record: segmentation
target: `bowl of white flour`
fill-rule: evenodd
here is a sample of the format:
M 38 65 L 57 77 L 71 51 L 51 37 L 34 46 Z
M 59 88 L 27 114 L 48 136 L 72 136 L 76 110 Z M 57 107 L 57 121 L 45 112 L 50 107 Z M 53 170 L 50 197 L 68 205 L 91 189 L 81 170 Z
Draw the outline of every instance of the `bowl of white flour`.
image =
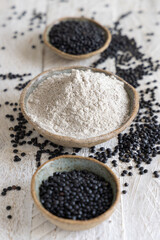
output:
M 69 67 L 71 68 L 66 68 L 54 70 L 52 69 L 42 73 L 33 79 L 26 87 L 21 94 L 20 103 L 22 112 L 30 124 L 41 134 L 51 141 L 64 146 L 75 147 L 89 147 L 106 141 L 115 136 L 129 126 L 136 115 L 138 110 L 138 94 L 134 88 L 122 79 L 107 71 L 98 69 L 83 67 Z

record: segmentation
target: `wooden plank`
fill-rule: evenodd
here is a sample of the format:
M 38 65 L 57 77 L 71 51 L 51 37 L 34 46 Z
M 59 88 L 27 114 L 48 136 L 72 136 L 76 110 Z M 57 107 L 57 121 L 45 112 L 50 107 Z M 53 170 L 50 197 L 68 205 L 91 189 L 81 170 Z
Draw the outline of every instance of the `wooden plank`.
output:
M 122 183 L 127 182 L 129 183 L 128 194 L 122 196 L 122 204 L 124 224 L 124 239 L 129 240 L 139 239 L 141 240 L 152 239 L 156 240 L 160 239 L 160 233 L 159 229 L 160 223 L 160 205 L 158 200 L 160 197 L 160 184 L 158 180 L 153 178 L 152 173 L 155 169 L 160 169 L 160 158 L 156 156 L 153 160 L 151 165 L 144 165 L 144 167 L 148 169 L 149 173 L 144 176 L 140 176 L 136 170 L 134 172 L 134 177 L 125 177 L 121 179 Z M 131 1 L 127 1 L 122 9 L 121 7 L 123 1 L 117 1 L 114 10 L 120 13 L 120 15 L 124 13 L 124 8 L 126 13 L 130 9 L 132 9 L 132 15 L 129 17 L 123 20 L 123 25 L 127 34 L 135 38 L 139 45 L 139 46 L 143 46 L 143 51 L 147 57 L 152 57 L 156 60 L 159 59 L 158 52 L 160 52 L 160 45 L 156 43 L 158 39 L 159 33 L 155 22 L 158 21 L 157 10 L 160 9 L 160 1 L 136 1 L 131 7 Z M 160 71 L 155 73 L 151 76 L 145 76 L 142 84 L 141 89 L 146 88 L 145 83 L 151 80 L 157 79 L 160 83 Z M 151 42 L 146 42 L 146 32 L 154 32 L 155 36 Z M 160 101 L 159 90 L 156 97 L 158 102 Z M 131 26 L 134 32 L 129 33 L 128 30 Z M 138 10 L 143 10 L 143 14 L 138 14 Z M 142 25 L 142 30 L 137 27 Z M 153 87 L 153 84 L 150 84 L 149 87 Z M 154 50 L 156 45 L 156 51 Z
M 58 228 L 53 230 L 53 232 L 47 233 L 40 239 L 48 239 L 52 237 L 56 240 L 65 239 L 72 239 L 76 240 L 85 239 L 104 239 L 112 240 L 123 239 L 123 232 L 122 225 L 123 227 L 122 210 L 120 203 L 112 217 L 108 220 L 107 220 L 102 224 L 93 229 L 87 231 L 81 232 L 70 232 L 64 231 Z M 63 2 L 57 0 L 55 1 L 49 1 L 47 16 L 47 25 L 59 18 L 63 17 L 65 12 L 67 16 L 81 16 L 82 12 L 79 10 L 82 6 L 86 9 L 83 13 L 86 17 L 91 17 L 93 11 L 97 10 L 97 9 L 101 11 L 101 7 L 106 3 L 103 0 L 101 4 L 95 0 L 92 1 L 90 8 L 85 8 L 86 4 L 88 5 L 86 1 L 77 2 L 73 1 Z M 89 66 L 99 57 L 96 56 L 86 60 L 76 61 L 65 60 L 51 52 L 52 51 L 45 46 L 44 61 L 44 69 L 57 68 L 63 66 L 74 66 L 78 65 Z M 100 145 L 102 146 L 114 146 L 118 140 L 115 138 L 105 144 Z M 113 61 L 108 61 L 105 65 L 107 64 L 108 69 L 113 71 L 114 69 L 113 65 Z M 84 156 L 88 156 L 88 149 L 83 149 L 79 154 Z M 105 18 L 105 22 L 111 22 L 112 19 Z M 116 223 L 116 228 L 113 236 L 112 231 Z M 110 162 L 109 164 L 110 168 L 111 166 Z M 109 15 L 112 16 L 112 14 Z
M 0 159 L 0 174 L 1 178 L 0 185 L 0 190 L 11 185 L 20 185 L 22 189 L 21 191 L 9 191 L 5 197 L 0 196 L 0 239 L 7 239 L 25 240 L 30 239 L 32 210 L 33 200 L 32 202 L 30 191 L 30 183 L 32 175 L 35 169 L 35 156 L 34 158 L 35 148 L 26 146 L 19 147 L 19 152 L 26 152 L 27 156 L 20 162 L 17 163 L 13 162 L 13 148 L 10 142 L 11 138 L 10 137 L 11 131 L 7 130 L 14 124 L 5 118 L 5 114 L 13 114 L 12 107 L 6 106 L 4 103 L 5 101 L 18 102 L 19 98 L 20 92 L 13 88 L 19 83 L 19 79 L 14 79 L 12 80 L 0 80 L 0 102 L 2 105 L 0 112 L 1 125 L 0 130 L 0 148 L 1 152 Z M 46 0 L 37 1 L 28 0 L 25 5 L 22 0 L 9 1 L 1 0 L 0 7 L 0 29 L 1 33 L 0 42 L 0 73 L 6 74 L 10 72 L 17 74 L 31 73 L 33 77 L 42 71 L 42 51 L 43 47 L 39 40 L 39 34 L 45 29 L 43 24 L 39 29 L 33 24 L 34 31 L 26 31 L 32 26 L 28 26 L 32 17 L 34 8 L 38 12 L 45 12 L 46 6 Z M 5 210 L 7 205 L 11 205 L 12 209 L 9 211 Z M 26 10 L 26 14 L 20 19 L 17 18 Z M 9 214 L 13 216 L 12 220 L 6 219 Z M 30 47 L 36 44 L 37 50 Z M 8 92 L 3 92 L 3 88 L 7 88 Z M 7 49 L 1 50 L 2 45 Z M 25 80 L 30 79 L 30 77 L 25 77 Z M 16 117 L 17 113 L 15 111 L 14 116 Z M 6 27 L 1 26 L 6 23 Z M 12 37 L 16 35 L 16 40 Z M 19 33 L 14 34 L 15 30 Z M 14 4 L 15 8 L 11 9 Z M 7 19 L 12 16 L 11 20 Z M 24 35 L 20 34 L 24 31 Z
M 98 239 L 99 232 L 101 232 L 101 239 L 124 239 L 128 240 L 139 239 L 159 239 L 159 233 L 158 229 L 159 221 L 155 222 L 159 214 L 155 209 L 155 204 L 158 210 L 157 200 L 159 195 L 159 186 L 157 182 L 152 179 L 151 174 L 147 174 L 145 177 L 141 177 L 137 174 L 132 178 L 128 177 L 121 180 L 121 185 L 122 187 L 125 181 L 129 182 L 130 186 L 128 195 L 122 196 L 122 205 L 119 205 L 118 211 L 119 215 L 114 218 L 114 224 L 109 226 L 108 221 L 103 229 L 103 224 L 100 228 L 96 227 L 96 234 L 93 229 L 84 234 L 80 233 L 71 237 L 70 233 L 65 232 L 57 229 L 58 233 L 55 239 L 61 239 L 69 237 L 69 238 L 78 239 L 82 238 L 90 239 L 90 231 L 93 239 Z M 146 1 L 141 4 L 136 0 L 133 6 L 132 1 L 121 1 L 115 1 L 111 3 L 108 11 L 104 7 L 104 1 L 98 2 L 93 0 L 90 7 L 85 7 L 87 4 L 85 0 L 75 4 L 72 0 L 67 3 L 61 3 L 58 1 L 54 3 L 58 5 L 58 9 L 53 16 L 53 9 L 54 9 L 53 2 L 50 2 L 48 14 L 48 23 L 50 23 L 56 19 L 64 16 L 64 12 L 71 16 L 79 16 L 83 13 L 79 12 L 80 7 L 84 7 L 84 10 L 83 14 L 88 17 L 92 16 L 92 12 L 97 10 L 96 19 L 105 25 L 109 25 L 118 19 L 120 15 L 132 10 L 134 11 L 131 17 L 124 19 L 123 23 L 128 35 L 135 37 L 139 45 L 144 45 L 144 33 L 139 31 L 138 26 L 142 24 L 146 26 L 146 31 L 152 32 L 152 27 L 151 22 L 153 22 L 153 16 L 155 9 L 160 9 L 157 1 L 152 5 L 151 1 Z M 45 58 L 44 65 L 45 69 L 62 66 L 82 65 L 89 66 L 94 60 L 91 59 L 79 62 L 80 61 L 72 62 L 62 59 L 54 54 L 47 48 L 45 48 Z M 153 44 L 153 47 L 146 45 L 144 51 L 147 54 L 158 58 L 157 51 L 159 49 L 157 45 L 156 52 L 154 49 L 157 44 Z M 108 69 L 114 70 L 112 61 L 108 61 L 99 67 L 107 66 Z M 146 15 L 141 16 L 137 14 L 137 11 L 142 9 L 146 10 Z M 154 223 L 154 228 L 149 226 L 150 214 Z M 159 168 L 155 159 L 155 164 L 152 164 L 153 170 Z M 126 30 L 134 26 L 134 31 L 132 34 Z M 119 174 L 122 170 L 124 166 L 120 164 L 119 169 L 116 173 Z M 152 9 L 149 19 L 148 16 L 148 8 Z M 81 153 L 86 156 L 88 151 L 84 150 Z M 146 191 L 152 192 L 146 195 Z M 157 73 L 154 74 L 157 80 Z M 147 204 L 149 204 L 150 208 L 147 208 Z M 110 143 L 106 143 L 105 147 Z

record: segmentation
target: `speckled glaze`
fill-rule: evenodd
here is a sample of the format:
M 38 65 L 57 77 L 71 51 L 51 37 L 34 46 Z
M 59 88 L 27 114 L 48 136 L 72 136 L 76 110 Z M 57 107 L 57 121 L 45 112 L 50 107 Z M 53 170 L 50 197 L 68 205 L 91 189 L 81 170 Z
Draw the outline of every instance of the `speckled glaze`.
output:
M 119 200 L 120 196 L 120 189 L 119 182 L 115 174 L 105 165 L 94 159 L 85 157 L 69 155 L 63 155 L 65 156 L 60 156 L 48 161 L 38 168 L 32 178 L 31 187 L 31 191 L 34 201 L 39 209 L 47 219 L 56 225 L 63 229 L 72 231 L 83 230 L 91 228 L 97 225 L 109 217 L 113 212 Z M 92 172 L 106 179 L 111 184 L 113 191 L 113 199 L 112 206 L 105 212 L 99 216 L 95 218 L 88 220 L 83 221 L 81 220 L 73 220 L 61 218 L 54 215 L 47 211 L 42 205 L 39 200 L 39 187 L 44 179 L 45 181 L 49 176 L 53 175 L 53 172 L 69 171 L 74 170 L 87 170 Z
M 105 142 L 114 137 L 121 132 L 131 124 L 136 115 L 138 111 L 139 105 L 139 99 L 138 94 L 135 89 L 121 78 L 117 76 L 110 72 L 104 70 L 93 68 L 77 66 L 76 66 L 71 67 L 58 69 L 51 69 L 47 71 L 43 72 L 37 76 L 26 86 L 21 95 L 20 102 L 20 104 L 21 110 L 24 116 L 31 125 L 42 135 L 49 140 L 59 145 L 70 147 L 89 147 Z M 26 107 L 27 100 L 29 96 L 37 86 L 47 78 L 51 76 L 56 75 L 62 73 L 69 73 L 73 70 L 71 69 L 76 69 L 83 70 L 85 71 L 89 69 L 94 72 L 104 73 L 105 74 L 111 76 L 111 75 L 115 77 L 124 83 L 124 87 L 128 94 L 130 101 L 129 117 L 125 123 L 119 128 L 109 133 L 94 137 L 82 139 L 79 139 L 71 137 L 55 134 L 44 129 L 40 127 L 40 125 L 32 120 L 32 119 L 28 114 L 27 105 Z
M 104 51 L 109 45 L 111 41 L 111 34 L 109 30 L 108 29 L 97 22 L 91 19 L 83 17 L 64 17 L 66 18 L 61 18 L 56 21 L 48 26 L 47 26 L 43 35 L 43 39 L 45 44 L 55 53 L 60 56 L 66 59 L 73 60 L 79 60 L 89 58 Z M 100 48 L 92 52 L 86 54 L 76 55 L 66 53 L 53 46 L 49 41 L 49 33 L 51 28 L 56 24 L 57 24 L 62 21 L 67 21 L 69 20 L 86 21 L 91 22 L 98 26 L 99 27 L 104 31 L 106 36 L 106 40 L 103 46 Z

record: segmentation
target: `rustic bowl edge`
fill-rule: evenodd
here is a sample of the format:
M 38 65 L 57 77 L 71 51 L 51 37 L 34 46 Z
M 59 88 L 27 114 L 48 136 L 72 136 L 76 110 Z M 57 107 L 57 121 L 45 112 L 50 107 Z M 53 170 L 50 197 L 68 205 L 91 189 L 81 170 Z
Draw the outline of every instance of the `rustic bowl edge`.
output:
M 93 227 L 94 227 L 110 217 L 113 212 L 114 212 L 115 208 L 118 203 L 120 199 L 120 184 L 118 179 L 114 172 L 106 165 L 100 162 L 99 161 L 89 157 L 76 156 L 70 155 L 63 155 L 54 158 L 42 164 L 35 172 L 32 177 L 31 184 L 31 194 L 34 201 L 39 210 L 41 211 L 43 215 L 53 223 L 63 229 L 67 230 L 76 231 L 89 229 Z M 99 216 L 95 218 L 87 220 L 73 220 L 61 218 L 56 216 L 52 214 L 43 207 L 40 202 L 37 198 L 35 188 L 35 179 L 37 174 L 41 169 L 43 166 L 52 161 L 54 161 L 61 158 L 71 158 L 86 159 L 86 160 L 94 162 L 101 165 L 103 167 L 109 172 L 112 177 L 112 181 L 114 180 L 117 189 L 114 204 L 113 202 L 111 206 L 109 209 Z
M 103 26 L 99 23 L 96 21 L 95 21 L 92 19 L 84 17 L 65 17 L 58 19 L 47 26 L 45 29 L 43 36 L 44 43 L 55 53 L 60 56 L 66 59 L 73 60 L 79 60 L 89 58 L 102 52 L 108 47 L 111 41 L 111 34 L 108 28 L 107 28 Z M 58 49 L 51 44 L 49 43 L 48 38 L 48 32 L 49 30 L 54 24 L 64 20 L 66 20 L 67 19 L 84 19 L 86 20 L 94 23 L 100 27 L 107 33 L 107 37 L 105 42 L 103 46 L 95 51 L 86 54 L 76 55 L 65 53 L 62 51 Z
M 131 124 L 137 113 L 139 108 L 139 97 L 137 91 L 129 84 L 124 80 L 116 75 L 108 71 L 95 68 L 92 68 L 80 66 L 71 66 L 73 67 L 58 68 L 54 69 L 54 68 L 43 72 L 36 76 L 23 90 L 20 97 L 20 104 L 21 110 L 23 114 L 26 119 L 39 133 L 43 135 L 48 139 L 60 145 L 71 147 L 90 147 L 104 142 L 116 136 L 121 132 L 124 130 Z M 92 71 L 105 73 L 105 74 L 114 76 L 119 80 L 125 83 L 125 85 L 129 87 L 133 92 L 134 96 L 134 104 L 132 113 L 130 115 L 129 119 L 119 128 L 109 133 L 94 137 L 83 139 L 78 139 L 71 137 L 63 136 L 56 134 L 50 132 L 44 129 L 41 129 L 37 123 L 33 122 L 31 118 L 27 115 L 27 113 L 25 109 L 25 103 L 24 98 L 25 100 L 25 95 L 28 89 L 33 82 L 42 75 L 53 70 L 58 71 L 70 69 L 81 69 L 79 68 L 86 69 L 91 69 Z

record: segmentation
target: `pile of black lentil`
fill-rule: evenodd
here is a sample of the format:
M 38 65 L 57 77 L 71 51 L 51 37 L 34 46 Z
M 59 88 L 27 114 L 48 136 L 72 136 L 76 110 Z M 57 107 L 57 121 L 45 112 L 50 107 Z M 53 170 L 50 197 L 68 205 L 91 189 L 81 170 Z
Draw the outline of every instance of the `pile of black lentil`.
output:
M 94 218 L 100 215 L 110 208 L 113 200 L 113 192 L 110 183 L 103 178 L 93 173 L 86 170 L 79 171 L 77 170 L 67 172 L 56 172 L 46 180 L 41 183 L 40 190 L 40 200 L 43 206 L 50 212 L 55 215 L 59 217 L 71 219 L 76 220 L 85 220 L 89 219 Z
M 128 130 L 124 133 L 118 134 L 118 145 L 113 150 L 109 149 L 101 149 L 103 152 L 97 152 L 92 149 L 90 150 L 96 153 L 97 158 L 101 159 L 103 162 L 107 162 L 108 158 L 113 157 L 118 153 L 119 155 L 119 161 L 124 162 L 124 169 L 121 173 L 121 177 L 128 176 L 132 176 L 137 170 L 140 175 L 148 173 L 147 166 L 154 160 L 153 158 L 160 154 L 160 125 L 158 121 L 158 115 L 155 114 L 160 112 L 160 103 L 156 101 L 156 91 L 159 86 L 154 86 L 158 80 L 154 79 L 146 82 L 146 89 L 144 86 L 144 76 L 152 76 L 152 74 L 160 69 L 159 59 L 154 61 L 151 57 L 146 57 L 142 50 L 141 51 L 142 46 L 138 46 L 135 39 L 123 34 L 120 25 L 123 18 L 127 17 L 133 12 L 129 12 L 124 14 L 114 23 L 114 27 L 111 29 L 112 33 L 112 40 L 110 46 L 101 54 L 99 59 L 91 65 L 94 67 L 98 67 L 98 65 L 104 62 L 108 59 L 111 58 L 115 60 L 115 73 L 124 79 L 139 91 L 140 99 L 140 104 L 139 113 Z M 153 172 L 153 176 L 157 178 L 159 177 L 159 170 Z M 113 167 L 117 167 L 118 161 L 116 160 L 112 160 Z M 143 90 L 139 90 L 141 86 L 141 81 L 143 84 Z M 121 192 L 126 194 L 126 189 Z M 151 83 L 153 87 L 148 87 Z M 125 188 L 129 183 L 125 183 Z M 155 35 L 151 33 L 150 36 Z
M 97 25 L 93 23 L 88 21 L 69 20 L 67 21 L 63 21 L 57 24 L 52 27 L 49 33 L 49 40 L 52 45 L 58 49 L 66 53 L 76 55 L 86 54 L 99 49 L 100 48 L 104 45 L 106 39 L 106 35 L 104 30 Z
M 18 29 L 14 29 L 12 33 L 12 37 L 11 37 L 15 42 L 18 38 L 22 37 L 22 38 L 28 33 L 26 32 L 31 32 L 41 28 L 46 25 L 46 13 L 42 12 L 37 12 L 36 9 L 33 9 L 31 16 L 28 23 L 25 25 L 29 27 L 28 28 L 27 30 L 28 31 L 22 32 L 18 31 Z M 27 18 L 29 14 L 26 10 L 20 11 L 19 12 L 16 5 L 12 5 L 14 6 L 11 6 L 8 12 L 10 14 L 5 21 L 0 27 L 5 28 L 11 23 L 9 22 L 19 21 L 23 19 L 23 18 Z M 39 40 L 41 44 L 43 44 L 42 35 L 43 34 L 39 34 L 38 37 Z M 0 49 L 4 51 L 5 50 L 7 50 L 7 47 L 5 46 L 1 46 Z M 31 45 L 31 48 L 34 49 L 36 48 L 36 45 L 32 44 L 34 45 Z M 13 25 L 16 26 L 16 24 Z

